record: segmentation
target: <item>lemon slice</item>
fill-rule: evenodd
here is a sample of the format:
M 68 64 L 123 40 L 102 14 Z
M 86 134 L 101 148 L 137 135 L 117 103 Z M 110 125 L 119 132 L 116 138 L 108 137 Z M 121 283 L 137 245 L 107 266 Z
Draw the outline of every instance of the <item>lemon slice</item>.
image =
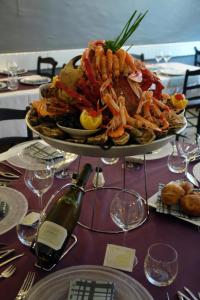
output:
M 81 113 L 80 118 L 80 122 L 82 126 L 84 129 L 93 130 L 98 128 L 102 123 L 102 115 L 101 113 L 96 115 L 97 116 L 92 116 L 87 110 L 83 110 Z

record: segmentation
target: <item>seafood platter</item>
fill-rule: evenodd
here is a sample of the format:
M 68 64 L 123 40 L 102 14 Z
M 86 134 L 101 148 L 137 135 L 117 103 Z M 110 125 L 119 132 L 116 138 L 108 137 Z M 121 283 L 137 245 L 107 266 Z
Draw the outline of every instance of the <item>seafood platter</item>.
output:
M 131 56 L 123 45 L 136 29 L 146 14 L 138 14 L 136 10 L 126 24 L 119 36 L 114 41 L 100 40 L 90 41 L 83 53 L 67 62 L 58 75 L 54 77 L 51 83 L 40 87 L 41 99 L 31 102 L 31 108 L 26 117 L 27 125 L 36 133 L 49 144 L 58 149 L 83 155 L 111 157 L 133 155 L 147 153 L 157 149 L 168 143 L 170 139 L 174 138 L 174 134 L 182 132 L 186 126 L 186 121 L 182 113 L 188 103 L 183 94 L 169 95 L 163 92 L 164 87 L 157 75 L 146 67 L 145 63 Z

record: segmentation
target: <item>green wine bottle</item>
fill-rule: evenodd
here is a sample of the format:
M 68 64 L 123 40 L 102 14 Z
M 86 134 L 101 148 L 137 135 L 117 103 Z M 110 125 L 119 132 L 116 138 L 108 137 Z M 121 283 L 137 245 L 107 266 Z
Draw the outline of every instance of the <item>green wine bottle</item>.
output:
M 56 201 L 46 216 L 45 219 L 39 228 L 35 245 L 35 253 L 38 260 L 37 265 L 44 269 L 49 269 L 58 262 L 65 249 L 67 244 L 74 229 L 79 219 L 84 191 L 84 188 L 90 175 L 92 171 L 92 166 L 89 164 L 85 164 L 80 174 L 77 179 L 76 184 L 71 184 L 65 194 L 60 198 Z

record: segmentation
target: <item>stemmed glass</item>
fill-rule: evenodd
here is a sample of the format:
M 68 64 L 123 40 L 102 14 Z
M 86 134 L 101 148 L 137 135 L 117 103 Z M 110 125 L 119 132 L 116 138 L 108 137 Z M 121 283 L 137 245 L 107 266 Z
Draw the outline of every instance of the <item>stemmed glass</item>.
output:
M 24 179 L 26 186 L 34 193 L 38 196 L 39 200 L 39 209 L 33 210 L 29 210 L 28 214 L 25 217 L 21 222 L 21 223 L 17 225 L 17 235 L 22 244 L 27 246 L 31 246 L 35 238 L 39 224 L 42 220 L 43 198 L 44 193 L 46 193 L 50 188 L 53 185 L 54 173 L 51 165 L 45 163 L 43 168 L 31 169 L 26 169 Z
M 191 132 L 186 132 L 181 136 L 179 136 L 177 143 L 177 145 L 181 155 L 185 158 L 186 162 L 185 174 L 187 178 L 188 171 L 188 167 L 191 160 L 196 158 L 196 157 L 199 153 L 199 135 L 195 134 Z
M 39 200 L 39 210 L 41 211 L 43 208 L 43 203 L 42 199 L 44 194 L 45 193 L 49 190 L 53 183 L 53 171 L 51 166 L 47 164 L 45 168 L 41 169 L 29 170 L 29 169 L 25 171 L 24 181 L 25 181 L 26 186 L 38 196 Z
M 124 189 L 116 193 L 111 203 L 110 208 L 110 214 L 111 218 L 116 225 L 124 231 L 124 233 L 135 228 L 140 224 L 144 217 L 145 210 L 144 209 L 144 205 L 141 196 L 137 193 L 133 191 Z M 125 234 L 124 237 L 125 239 Z
M 155 56 L 155 59 L 157 63 L 160 63 L 162 61 L 163 57 L 163 53 L 161 51 L 161 53 Z
M 163 58 L 166 64 L 167 63 L 168 63 L 172 57 L 172 54 L 170 50 L 169 52 L 165 52 L 163 56 Z

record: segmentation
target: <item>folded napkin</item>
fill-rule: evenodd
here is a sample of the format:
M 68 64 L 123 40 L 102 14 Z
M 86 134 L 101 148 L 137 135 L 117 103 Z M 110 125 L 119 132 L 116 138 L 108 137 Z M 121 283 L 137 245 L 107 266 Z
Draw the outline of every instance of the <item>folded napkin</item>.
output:
M 42 144 L 41 142 L 37 142 L 33 144 L 32 144 L 24 149 L 23 154 L 23 155 L 27 155 L 32 157 L 35 158 L 44 160 L 49 161 L 61 159 L 65 158 L 64 157 L 62 152 L 48 145 Z
M 70 287 L 67 300 L 113 300 L 114 298 L 115 292 L 115 288 L 114 283 L 106 281 L 102 281 L 86 280 L 76 279 L 78 280 L 71 280 L 70 283 Z
M 172 215 L 178 217 L 185 218 L 183 219 L 188 219 L 200 222 L 200 217 L 193 217 L 186 214 L 181 211 L 180 206 L 179 204 L 168 206 L 170 205 L 165 205 L 161 200 L 161 191 L 164 186 L 164 184 L 159 184 L 158 194 L 157 195 L 156 210 L 157 212 Z

